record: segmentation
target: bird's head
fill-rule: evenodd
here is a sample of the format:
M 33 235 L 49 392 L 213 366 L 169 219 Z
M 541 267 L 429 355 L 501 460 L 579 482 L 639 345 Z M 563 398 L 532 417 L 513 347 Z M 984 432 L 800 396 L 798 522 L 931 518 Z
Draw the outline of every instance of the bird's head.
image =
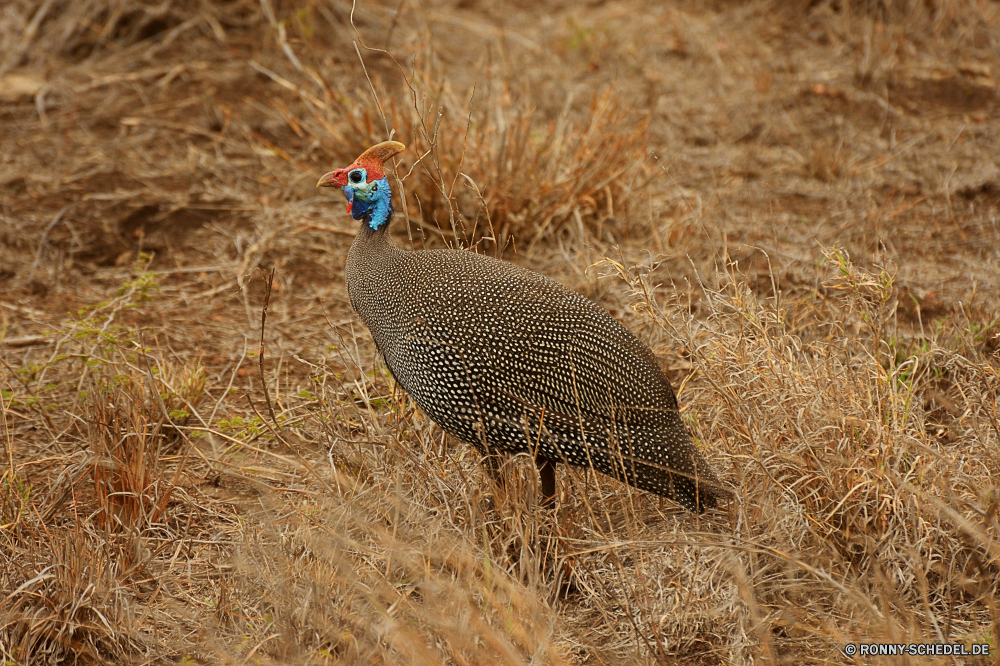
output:
M 385 141 L 369 148 L 349 166 L 326 173 L 318 180 L 317 187 L 333 187 L 342 189 L 348 202 L 347 212 L 357 220 L 364 220 L 372 230 L 378 230 L 387 224 L 392 213 L 391 202 L 391 192 L 384 170 L 385 162 L 405 149 L 404 145 L 395 141 Z

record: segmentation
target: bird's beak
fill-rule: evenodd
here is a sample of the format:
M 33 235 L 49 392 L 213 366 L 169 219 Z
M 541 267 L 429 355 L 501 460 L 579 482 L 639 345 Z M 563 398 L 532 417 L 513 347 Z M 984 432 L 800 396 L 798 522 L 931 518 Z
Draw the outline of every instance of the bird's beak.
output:
M 337 169 L 337 170 L 325 173 L 318 181 L 316 187 L 328 187 L 343 188 L 347 183 L 347 169 Z

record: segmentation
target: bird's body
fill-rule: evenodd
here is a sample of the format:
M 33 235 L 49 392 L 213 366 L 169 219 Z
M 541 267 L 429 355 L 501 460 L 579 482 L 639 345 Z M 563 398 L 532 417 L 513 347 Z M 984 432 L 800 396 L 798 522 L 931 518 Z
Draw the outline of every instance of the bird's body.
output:
M 354 215 L 364 221 L 347 257 L 345 276 L 352 306 L 360 314 L 397 382 L 443 430 L 486 453 L 529 453 L 546 466 L 559 462 L 589 467 L 653 493 L 675 499 L 690 509 L 703 510 L 727 495 L 683 427 L 674 393 L 651 351 L 601 307 L 546 277 L 508 262 L 462 250 L 402 251 L 394 245 L 387 232 L 391 208 L 384 219 L 373 218 L 368 181 L 346 193 Z M 350 168 L 325 175 L 348 190 L 347 174 L 356 172 Z M 384 197 L 390 196 L 384 180 L 372 179 Z

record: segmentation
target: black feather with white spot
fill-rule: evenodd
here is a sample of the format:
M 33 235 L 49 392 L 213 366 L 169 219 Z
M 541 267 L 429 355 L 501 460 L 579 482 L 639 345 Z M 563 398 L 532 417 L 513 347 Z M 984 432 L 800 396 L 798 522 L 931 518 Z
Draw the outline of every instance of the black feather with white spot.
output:
M 347 257 L 346 280 L 352 306 L 360 314 L 397 382 L 434 421 L 448 433 L 486 452 L 533 453 L 538 458 L 590 467 L 642 489 L 673 499 L 690 509 L 702 510 L 729 496 L 685 431 L 673 391 L 650 350 L 607 312 L 584 297 L 540 275 L 507 262 L 466 251 L 448 250 L 400 251 L 388 237 L 385 224 L 375 231 L 363 223 Z

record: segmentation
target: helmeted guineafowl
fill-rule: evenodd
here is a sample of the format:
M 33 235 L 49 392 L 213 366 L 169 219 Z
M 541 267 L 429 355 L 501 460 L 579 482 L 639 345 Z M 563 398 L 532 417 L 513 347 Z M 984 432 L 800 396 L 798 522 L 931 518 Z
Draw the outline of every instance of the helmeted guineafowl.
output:
M 554 464 L 560 462 L 591 468 L 645 490 L 676 500 L 689 509 L 700 511 L 729 496 L 685 431 L 672 388 L 648 347 L 598 305 L 553 281 L 517 265 L 469 251 L 445 249 L 404 252 L 395 246 L 387 232 L 393 210 L 384 163 L 406 147 L 392 140 L 370 147 L 352 165 L 322 175 L 316 186 L 342 188 L 348 201 L 348 212 L 361 224 L 346 261 L 346 281 L 351 304 L 366 324 L 393 377 L 423 411 L 446 432 L 477 447 L 483 454 L 533 453 L 542 475 L 542 491 L 548 498 L 555 494 Z

